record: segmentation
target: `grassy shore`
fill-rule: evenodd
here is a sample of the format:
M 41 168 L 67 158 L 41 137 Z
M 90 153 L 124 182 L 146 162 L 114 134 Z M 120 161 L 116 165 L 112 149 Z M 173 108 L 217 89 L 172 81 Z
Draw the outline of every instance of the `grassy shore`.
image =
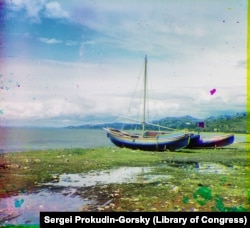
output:
M 101 202 L 97 205 L 90 205 L 82 208 L 83 211 L 186 211 L 248 211 L 250 201 L 248 189 L 249 177 L 249 147 L 244 143 L 236 143 L 224 148 L 192 150 L 193 149 L 184 149 L 178 152 L 150 152 L 130 150 L 125 148 L 107 147 L 91 149 L 66 149 L 42 151 L 33 151 L 2 154 L 0 158 L 0 197 L 7 197 L 22 192 L 32 191 L 41 187 L 43 183 L 53 181 L 54 176 L 66 173 L 87 173 L 91 171 L 104 170 L 121 167 L 153 167 L 149 174 L 161 177 L 167 174 L 173 178 L 165 179 L 159 178 L 150 183 L 142 174 L 141 180 L 136 183 L 130 183 L 99 185 L 89 188 L 87 188 L 91 196 L 96 198 Z M 197 172 L 197 165 L 204 163 L 212 165 L 216 164 L 224 167 L 222 172 Z

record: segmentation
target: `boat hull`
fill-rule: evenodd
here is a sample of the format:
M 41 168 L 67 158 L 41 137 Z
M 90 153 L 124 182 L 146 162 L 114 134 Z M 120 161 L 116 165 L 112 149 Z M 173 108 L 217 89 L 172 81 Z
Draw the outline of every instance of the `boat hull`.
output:
M 132 149 L 136 150 L 153 151 L 176 151 L 186 147 L 189 143 L 191 137 L 187 134 L 172 135 L 170 134 L 165 135 L 161 135 L 154 137 L 140 137 L 139 135 L 135 135 L 129 134 L 125 132 L 113 129 L 106 129 L 108 128 L 104 129 L 107 131 L 107 136 L 113 144 L 119 147 L 123 147 Z
M 227 135 L 223 136 L 218 136 L 208 139 L 201 139 L 199 134 L 191 134 L 190 137 L 190 142 L 188 146 L 185 148 L 211 148 L 224 147 L 229 145 L 233 143 L 234 141 L 234 135 L 232 134 Z

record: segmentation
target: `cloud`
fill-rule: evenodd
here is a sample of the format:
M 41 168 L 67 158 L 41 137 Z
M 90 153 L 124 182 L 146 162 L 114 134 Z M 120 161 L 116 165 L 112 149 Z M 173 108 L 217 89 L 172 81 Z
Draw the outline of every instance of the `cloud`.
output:
M 26 17 L 30 19 L 32 21 L 30 22 L 40 23 L 42 19 L 42 17 L 51 18 L 63 18 L 67 19 L 69 17 L 69 13 L 65 10 L 63 10 L 59 2 L 55 1 L 43 0 L 10 0 L 10 5 L 11 9 L 17 12 L 18 11 L 24 10 L 26 14 Z
M 45 6 L 45 10 L 44 15 L 48 17 L 49 18 L 67 18 L 69 17 L 69 13 L 61 8 L 61 6 L 58 2 L 54 1 L 50 2 L 48 2 Z
M 2 120 L 12 120 L 16 119 L 23 120 L 39 118 L 42 119 L 57 118 L 63 120 L 67 119 L 75 123 L 74 119 L 82 120 L 77 124 L 88 123 L 92 115 L 92 122 L 97 122 L 103 120 L 110 120 L 111 116 L 115 120 L 114 116 L 126 116 L 130 107 L 130 117 L 138 119 L 138 108 L 142 106 L 141 93 L 135 93 L 137 80 L 142 79 L 142 72 L 138 74 L 140 66 L 134 66 L 130 69 L 123 66 L 82 63 L 70 63 L 66 62 L 25 60 L 20 61 L 20 59 L 6 65 L 2 78 L 4 96 L 2 99 L 0 108 L 3 112 L 1 115 Z M 213 82 L 209 84 L 209 78 L 206 84 L 206 77 L 201 80 L 192 81 L 183 74 L 181 77 L 174 77 L 175 82 L 171 82 L 171 77 L 167 77 L 157 76 L 163 70 L 158 65 L 152 66 L 149 60 L 149 67 L 154 69 L 150 74 L 149 107 L 150 119 L 159 119 L 168 116 L 176 116 L 191 115 L 198 118 L 204 118 L 224 112 L 230 112 L 240 110 L 244 110 L 246 103 L 246 92 L 244 89 L 244 85 L 236 80 L 234 85 L 224 86 L 223 80 L 220 85 L 216 86 L 216 92 L 212 97 L 209 91 L 213 88 Z M 156 68 L 156 74 L 157 78 L 152 80 L 153 73 Z M 133 94 L 136 99 L 131 103 Z M 8 85 L 9 89 L 5 89 L 4 85 Z M 18 81 L 20 87 L 15 86 Z M 136 88 L 141 88 L 140 83 Z M 181 70 L 185 72 L 185 67 Z M 66 124 L 62 120 L 61 124 Z
M 32 0 L 14 0 L 10 2 L 13 10 L 17 11 L 24 10 L 26 14 L 26 17 L 30 19 L 34 22 L 40 22 L 40 12 L 42 9 L 45 1 L 43 0 L 36 0 L 38 1 Z
M 229 5 L 227 1 L 195 1 L 168 1 L 164 2 L 160 1 L 134 1 L 130 2 L 124 1 L 86 1 L 12 0 L 16 6 L 12 10 L 12 25 L 25 12 L 26 17 L 32 20 L 23 21 L 11 30 L 6 31 L 8 38 L 7 52 L 17 57 L 5 58 L 0 88 L 4 95 L 1 99 L 1 113 L 0 118 L 11 119 L 33 119 L 37 117 L 42 119 L 64 121 L 82 121 L 107 120 L 115 116 L 126 115 L 131 102 L 131 98 L 137 84 L 137 80 L 143 77 L 144 61 L 144 55 L 148 53 L 148 71 L 150 91 L 150 98 L 149 103 L 154 119 L 169 116 L 192 115 L 198 118 L 204 118 L 208 116 L 228 112 L 238 112 L 244 110 L 246 106 L 246 92 L 245 88 L 246 78 L 246 16 L 245 2 L 231 1 Z M 137 108 L 142 105 L 137 98 L 135 106 L 131 107 L 131 111 L 134 116 L 138 113 Z M 210 94 L 211 89 L 216 89 L 216 93 Z M 47 48 L 38 41 L 48 44 Z
M 200 51 L 212 46 L 213 49 L 220 48 L 227 43 L 228 48 L 236 46 L 240 39 L 243 43 L 246 36 L 243 34 L 232 34 L 244 25 L 244 18 L 240 18 L 243 23 L 239 25 L 230 20 L 227 24 L 222 22 L 222 18 L 229 18 L 233 15 L 224 4 L 215 3 L 211 4 L 207 1 L 183 4 L 182 0 L 175 3 L 169 1 L 164 4 L 160 1 L 157 1 L 152 5 L 148 2 L 141 3 L 140 1 L 134 1 L 131 5 L 127 4 L 123 1 L 118 3 L 113 2 L 109 4 L 102 2 L 95 3 L 86 1 L 78 7 L 73 9 L 68 9 L 71 13 L 71 20 L 88 28 L 92 31 L 95 31 L 94 35 L 95 47 L 101 50 L 105 47 L 109 48 L 110 52 L 113 50 L 119 50 L 119 52 L 144 53 L 149 53 L 153 56 L 159 56 L 162 58 L 177 57 L 189 58 L 193 50 Z M 233 10 L 238 10 L 234 6 Z M 234 36 L 238 36 L 237 40 Z
M 78 42 L 71 40 L 67 40 L 65 44 L 68 46 L 74 46 L 78 44 Z
M 39 41 L 49 44 L 54 44 L 63 43 L 61 42 L 63 41 L 52 38 L 50 40 L 49 38 L 42 37 L 38 39 L 41 40 Z

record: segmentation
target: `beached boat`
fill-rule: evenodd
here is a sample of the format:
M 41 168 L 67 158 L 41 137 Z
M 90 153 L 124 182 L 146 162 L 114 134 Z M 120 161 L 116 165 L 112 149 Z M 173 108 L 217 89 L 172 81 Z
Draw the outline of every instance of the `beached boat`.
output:
M 124 131 L 116 129 L 110 128 L 104 128 L 107 132 L 108 137 L 112 143 L 119 147 L 124 147 L 132 149 L 136 149 L 148 151 L 176 151 L 186 147 L 188 145 L 189 141 L 189 135 L 184 133 L 164 133 L 162 132 L 153 136 L 149 133 L 147 132 L 143 135 L 131 133 Z
M 231 134 L 219 135 L 208 138 L 202 139 L 200 134 L 190 134 L 190 142 L 187 146 L 186 148 L 191 148 L 195 149 L 195 148 L 199 149 L 206 148 L 215 148 L 228 146 L 234 142 L 234 134 Z
M 103 129 L 107 132 L 107 136 L 113 144 L 119 147 L 126 147 L 126 148 L 142 150 L 147 151 L 177 151 L 181 149 L 186 147 L 189 143 L 190 139 L 190 135 L 182 131 L 171 132 L 169 131 L 147 131 L 146 128 L 147 125 L 154 125 L 146 122 L 145 114 L 146 112 L 146 103 L 147 93 L 146 89 L 147 77 L 147 56 L 145 56 L 144 67 L 144 78 L 143 83 L 144 81 L 143 90 L 143 112 L 142 119 L 140 123 L 141 125 L 141 129 L 139 133 L 131 133 L 130 131 L 126 131 L 107 127 Z M 158 124 L 157 127 L 161 127 Z M 161 129 L 165 129 L 162 126 Z M 137 122 L 139 121 L 134 121 Z

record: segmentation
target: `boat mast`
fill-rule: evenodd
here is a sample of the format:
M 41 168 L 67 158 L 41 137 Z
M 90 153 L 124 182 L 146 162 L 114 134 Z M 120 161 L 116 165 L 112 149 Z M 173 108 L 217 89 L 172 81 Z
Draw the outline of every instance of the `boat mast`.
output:
M 142 127 L 142 136 L 144 135 L 145 129 L 145 125 L 146 109 L 146 96 L 147 80 L 147 54 L 145 57 L 144 75 L 144 91 L 143 106 L 143 112 Z

